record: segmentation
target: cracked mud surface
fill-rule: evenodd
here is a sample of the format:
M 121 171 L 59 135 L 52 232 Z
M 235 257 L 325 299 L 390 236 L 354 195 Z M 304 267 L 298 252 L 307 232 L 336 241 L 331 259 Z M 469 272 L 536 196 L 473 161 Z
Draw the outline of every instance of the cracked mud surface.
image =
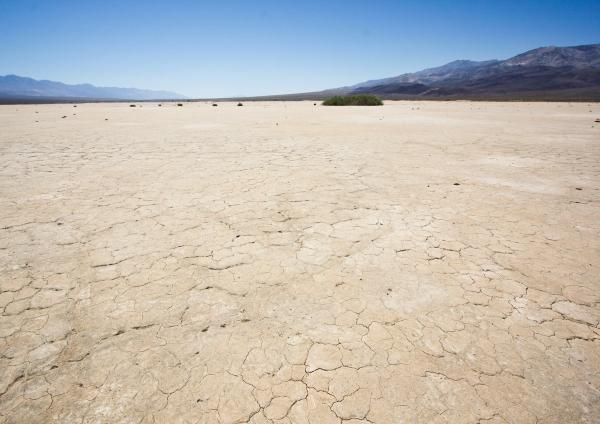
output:
M 520 423 L 600 422 L 600 129 L 600 105 L 527 103 L 391 102 L 381 108 L 324 108 L 308 102 L 230 104 L 143 105 L 131 109 L 125 104 L 0 106 L 0 422 L 5 423 Z

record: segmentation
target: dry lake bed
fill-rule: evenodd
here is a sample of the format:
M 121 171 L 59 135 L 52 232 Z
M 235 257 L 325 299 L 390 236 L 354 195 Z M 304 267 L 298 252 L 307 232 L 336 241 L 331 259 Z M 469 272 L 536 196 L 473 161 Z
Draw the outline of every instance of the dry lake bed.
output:
M 600 423 L 600 122 L 600 103 L 389 102 L 383 107 L 325 107 L 308 102 L 256 102 L 239 107 L 234 103 L 136 104 L 0 105 L 0 422 L 5 423 L 503 423 Z

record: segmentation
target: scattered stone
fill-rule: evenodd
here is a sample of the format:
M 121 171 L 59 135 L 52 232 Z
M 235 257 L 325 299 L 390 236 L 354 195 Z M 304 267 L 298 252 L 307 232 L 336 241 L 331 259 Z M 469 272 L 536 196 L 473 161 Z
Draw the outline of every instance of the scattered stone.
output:
M 134 104 L 130 104 L 129 107 L 136 107 L 136 105 Z
M 184 105 L 182 103 L 178 103 L 177 105 L 178 107 L 182 107 Z
M 457 182 L 456 182 L 452 184 L 455 186 L 459 186 L 461 184 Z
M 217 107 L 219 105 L 215 103 L 212 104 L 213 107 Z
M 238 106 L 242 106 L 244 105 L 240 102 L 236 105 Z

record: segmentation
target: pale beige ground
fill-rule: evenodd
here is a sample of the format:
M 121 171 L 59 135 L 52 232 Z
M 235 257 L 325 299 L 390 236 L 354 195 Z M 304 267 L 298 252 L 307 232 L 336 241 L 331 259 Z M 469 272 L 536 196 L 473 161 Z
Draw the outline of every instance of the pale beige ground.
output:
M 600 104 L 390 102 L 381 108 L 331 108 L 291 102 L 212 106 L 202 103 L 129 108 L 127 104 L 0 106 L 0 422 L 7 423 L 418 423 L 600 423 L 600 147 Z

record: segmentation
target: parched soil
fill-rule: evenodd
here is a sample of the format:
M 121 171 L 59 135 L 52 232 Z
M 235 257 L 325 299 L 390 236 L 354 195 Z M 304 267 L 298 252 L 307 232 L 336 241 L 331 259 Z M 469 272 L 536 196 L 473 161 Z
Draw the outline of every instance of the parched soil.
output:
M 139 104 L 21 105 L 0 106 L 0 423 L 8 423 L 478 423 L 599 423 L 600 419 L 600 147 L 600 104 L 572 103 L 390 102 L 379 108 L 327 108 L 310 102 L 230 103 Z

